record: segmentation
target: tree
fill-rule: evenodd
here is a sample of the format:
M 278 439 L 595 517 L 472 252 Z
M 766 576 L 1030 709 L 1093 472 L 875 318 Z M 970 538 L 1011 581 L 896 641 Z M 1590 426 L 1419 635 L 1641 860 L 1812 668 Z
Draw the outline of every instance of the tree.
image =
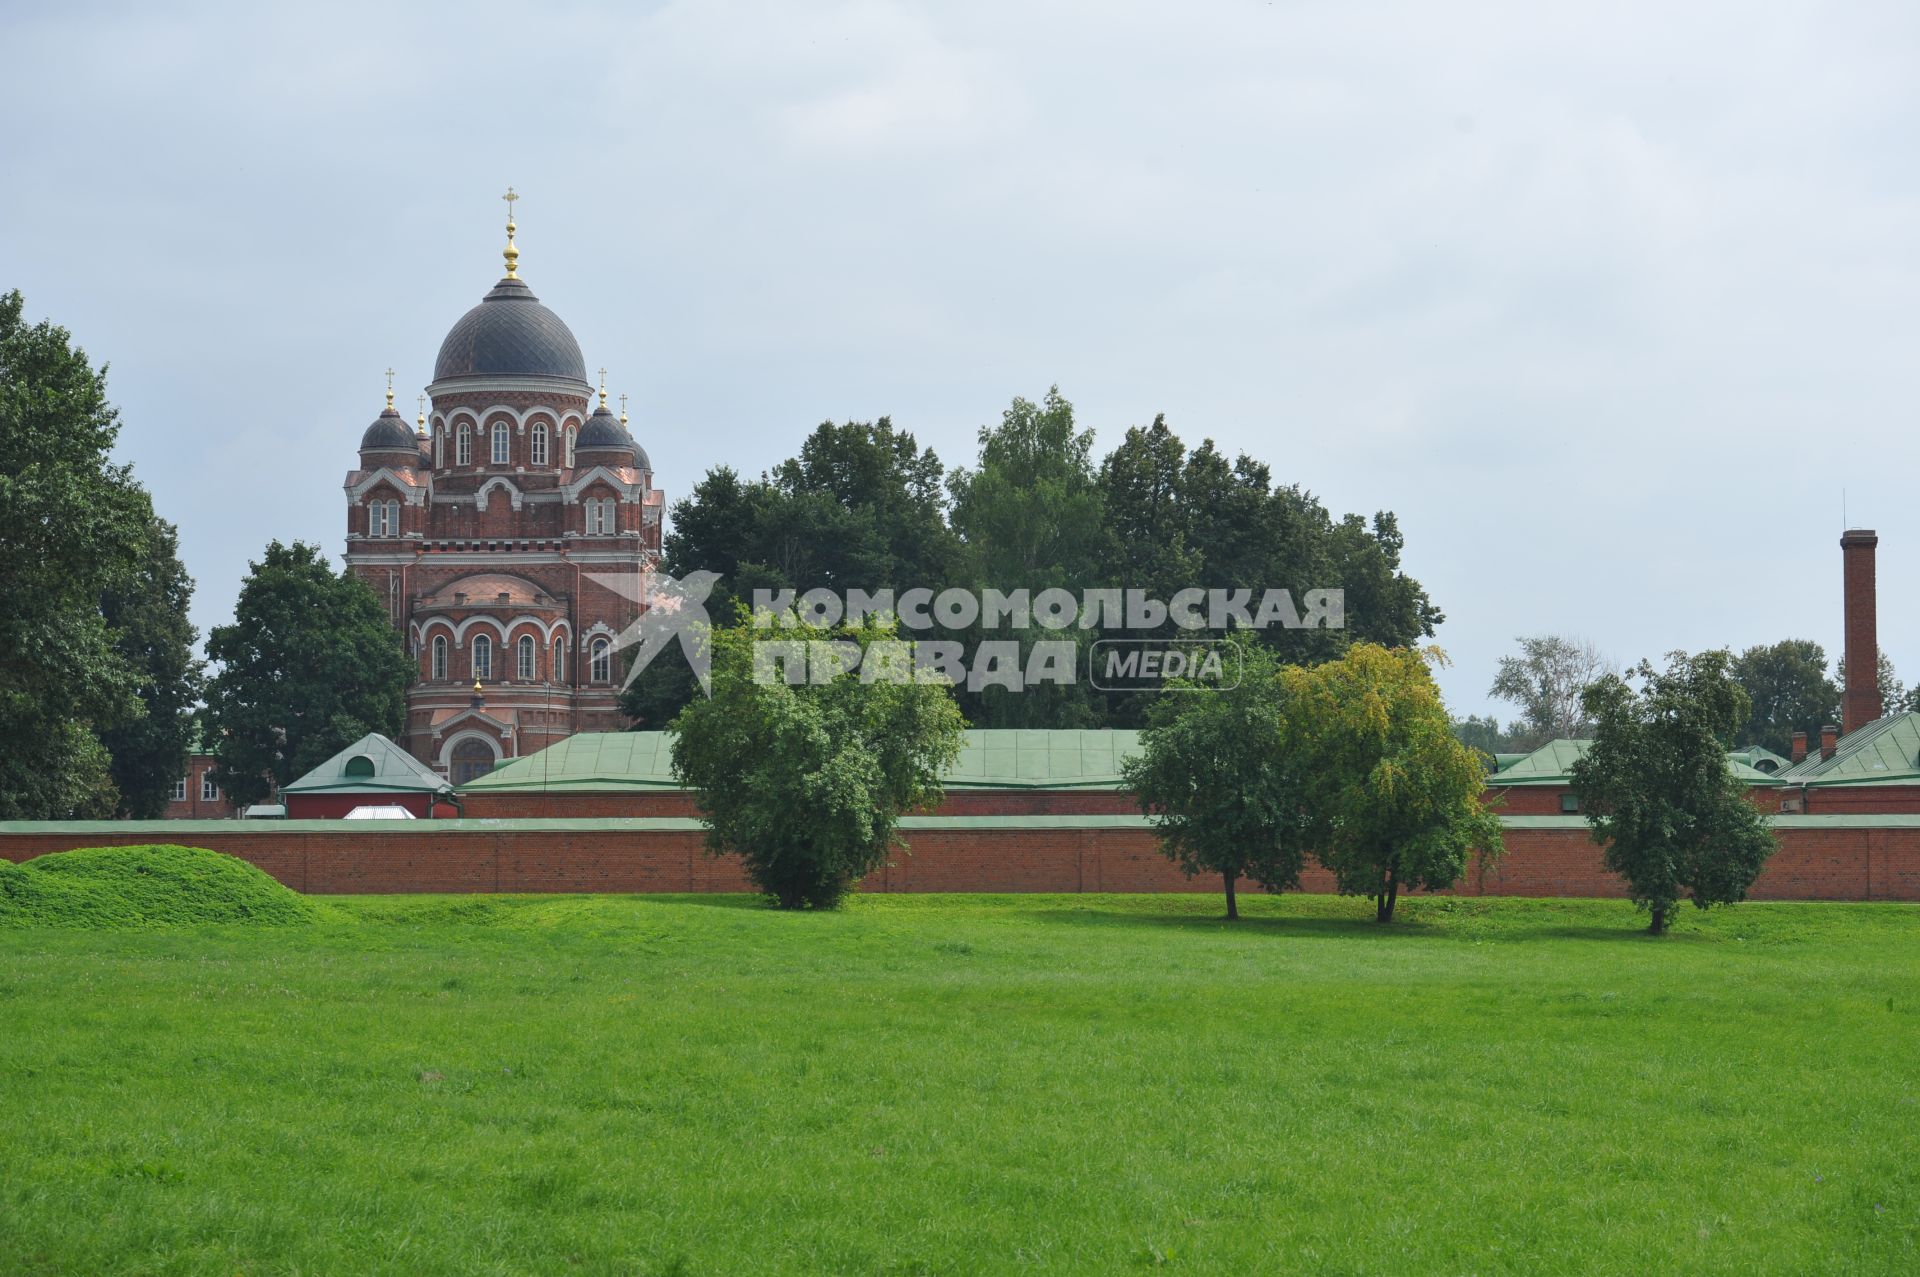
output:
M 1638 691 L 1622 676 L 1607 674 L 1586 691 L 1582 706 L 1595 723 L 1593 745 L 1571 770 L 1572 788 L 1590 818 L 1593 839 L 1605 846 L 1605 866 L 1625 880 L 1632 900 L 1650 912 L 1650 932 L 1663 934 L 1674 906 L 1684 897 L 1701 909 L 1742 900 L 1776 846 L 1765 816 L 1746 798 L 1745 787 L 1727 768 L 1726 752 L 1751 709 L 1735 673 L 1730 652 L 1710 651 L 1694 656 L 1673 652 L 1664 671 L 1644 661 L 1629 675 L 1643 682 Z
M 1091 457 L 1093 434 L 1076 428 L 1073 409 L 1055 386 L 1039 404 L 1017 397 L 997 425 L 979 429 L 979 458 L 974 468 L 956 468 L 949 477 L 952 526 L 962 541 L 967 582 L 977 589 L 1041 591 L 1057 587 L 1077 590 L 1098 581 L 1104 544 L 1102 490 Z M 1095 725 L 1089 687 L 1078 682 L 1072 685 L 1045 684 L 1015 692 L 996 686 L 962 696 L 969 721 L 986 727 L 1029 728 Z M 978 626 L 963 641 L 1017 641 L 1023 665 L 1039 635 L 1034 630 Z M 1078 640 L 1083 650 L 1092 643 L 1091 631 L 1077 630 L 1043 637 Z
M 820 587 L 838 592 L 952 584 L 958 573 L 959 544 L 945 522 L 944 468 L 936 455 L 883 417 L 874 422 L 821 423 L 804 441 L 798 454 L 757 480 L 745 481 L 729 467 L 715 467 L 672 512 L 672 529 L 663 540 L 662 570 L 677 577 L 702 568 L 720 575 L 706 606 L 710 615 L 726 618 L 757 589 L 803 591 Z M 643 729 L 662 726 L 697 694 L 697 684 L 677 649 L 647 667 L 623 696 L 623 708 Z
M 1582 709 L 1582 695 L 1585 689 L 1610 669 L 1610 663 L 1592 643 L 1567 636 L 1545 635 L 1519 638 L 1520 654 L 1501 658 L 1489 695 L 1517 704 L 1521 711 L 1519 747 L 1532 750 L 1552 739 L 1585 737 L 1591 727 Z
M 880 659 L 874 645 L 893 642 L 892 655 L 905 655 L 888 624 L 876 620 L 854 629 L 764 629 L 745 622 L 713 631 L 712 697 L 689 702 L 671 725 L 674 774 L 695 793 L 710 853 L 738 852 L 755 884 L 783 908 L 834 908 L 861 878 L 881 866 L 898 842 L 899 815 L 938 802 L 943 772 L 958 756 L 964 723 L 947 682 L 922 676 L 896 682 L 816 665 L 821 677 L 799 684 L 756 676 L 755 649 L 761 642 L 843 644 Z
M 1465 719 L 1454 721 L 1453 733 L 1462 743 L 1490 757 L 1503 752 L 1517 752 L 1510 749 L 1512 741 L 1509 731 L 1504 731 L 1494 715 L 1470 716 Z
M 1464 873 L 1470 851 L 1491 857 L 1500 853 L 1499 821 L 1480 803 L 1486 775 L 1480 757 L 1457 739 L 1428 664 L 1438 653 L 1357 643 L 1340 659 L 1308 669 L 1290 668 L 1284 674 L 1305 783 L 1303 813 L 1320 862 L 1334 874 L 1341 894 L 1366 895 L 1375 901 L 1377 921 L 1390 922 L 1402 889 L 1442 890 L 1452 887 Z
M 1883 716 L 1903 712 L 1915 707 L 1914 701 L 1920 698 L 1910 693 L 1898 676 L 1890 656 L 1884 650 L 1877 652 L 1876 679 Z M 1845 671 L 1843 663 L 1835 678 L 1836 697 L 1844 697 L 1845 683 Z M 1839 719 L 1837 709 L 1834 715 L 1823 720 L 1826 724 L 1838 723 Z
M 404 697 L 417 672 L 378 597 L 348 571 L 333 572 L 319 548 L 297 542 L 288 547 L 274 540 L 243 583 L 232 624 L 212 629 L 206 650 L 221 667 L 208 683 L 206 716 L 217 782 L 240 807 L 261 800 L 274 785 L 286 785 L 368 732 L 397 736 L 404 724 Z
M 1818 740 L 1822 726 L 1839 722 L 1842 688 L 1827 674 L 1827 659 L 1821 645 L 1810 641 L 1790 639 L 1770 645 L 1750 647 L 1733 660 L 1730 671 L 1748 697 L 1751 708 L 1733 740 L 1742 745 L 1759 745 L 1785 757 L 1790 753 L 1794 732 L 1805 732 L 1810 740 Z
M 103 733 L 121 813 L 140 820 L 162 817 L 175 781 L 186 774 L 194 711 L 202 693 L 204 665 L 193 653 L 197 632 L 187 617 L 194 585 L 179 557 L 177 530 L 155 515 L 149 518 L 146 552 L 134 573 L 105 592 L 100 610 L 115 634 L 115 650 L 137 676 L 135 691 L 144 712 Z
M 47 322 L 26 326 L 22 295 L 15 291 L 0 296 L 0 595 L 7 603 L 0 611 L 0 817 L 42 819 L 111 815 L 118 803 L 111 776 L 112 760 L 99 735 L 141 716 L 137 672 L 116 645 L 116 633 L 102 610 L 102 598 L 134 578 L 147 552 L 152 503 L 126 467 L 109 460 L 120 426 L 106 395 L 106 369 L 95 371 L 64 330 Z
M 1234 641 L 1243 665 L 1238 685 L 1224 690 L 1177 682 L 1155 700 L 1138 754 L 1122 762 L 1123 778 L 1158 831 L 1162 851 L 1190 877 L 1204 871 L 1222 876 L 1228 920 L 1238 919 L 1236 888 L 1240 878 L 1250 878 L 1268 892 L 1298 888 L 1304 857 L 1298 753 L 1290 736 L 1285 690 L 1274 655 L 1242 636 Z

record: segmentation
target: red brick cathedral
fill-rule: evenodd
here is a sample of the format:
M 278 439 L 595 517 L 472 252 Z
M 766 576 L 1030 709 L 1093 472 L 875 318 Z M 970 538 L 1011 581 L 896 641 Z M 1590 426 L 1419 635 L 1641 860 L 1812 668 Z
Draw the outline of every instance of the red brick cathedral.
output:
M 347 474 L 347 565 L 381 597 L 418 664 L 401 745 L 457 783 L 578 732 L 620 730 L 629 724 L 618 708 L 616 638 L 638 612 L 637 591 L 598 585 L 595 575 L 636 581 L 659 555 L 663 503 L 646 453 L 607 405 L 603 370 L 597 401 L 575 336 L 518 276 L 513 219 L 508 217 L 505 276 L 447 332 L 425 393 L 432 403 L 412 428 L 389 402 L 361 438 L 358 468 Z

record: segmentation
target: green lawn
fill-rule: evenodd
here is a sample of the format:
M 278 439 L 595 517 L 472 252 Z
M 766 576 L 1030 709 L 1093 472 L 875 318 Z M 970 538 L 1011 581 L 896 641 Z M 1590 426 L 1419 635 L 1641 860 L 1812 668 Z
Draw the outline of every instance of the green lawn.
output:
M 325 900 L 312 926 L 160 932 L 0 931 L 0 1273 L 1111 1273 L 1149 1267 L 1219 1273 L 1920 1272 L 1920 909 L 1894 905 L 1748 904 L 1707 917 L 1688 910 L 1664 941 L 1637 934 L 1644 919 L 1616 902 L 1410 901 L 1384 930 L 1362 900 L 1249 898 L 1241 925 L 1220 923 L 1214 897 L 858 897 L 839 914 L 777 914 L 739 898 L 368 898 Z

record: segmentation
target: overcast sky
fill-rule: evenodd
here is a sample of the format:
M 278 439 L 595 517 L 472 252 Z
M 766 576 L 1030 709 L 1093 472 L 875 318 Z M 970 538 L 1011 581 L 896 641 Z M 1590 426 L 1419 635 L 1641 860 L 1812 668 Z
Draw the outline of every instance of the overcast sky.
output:
M 125 424 L 121 450 L 182 534 L 201 629 L 228 619 L 246 561 L 274 536 L 343 548 L 343 479 L 392 365 L 409 418 L 445 330 L 499 277 L 503 188 L 518 188 L 522 273 L 623 393 L 670 502 L 719 462 L 754 473 L 785 458 L 820 420 L 891 416 L 951 464 L 972 461 L 976 428 L 1056 381 L 1104 450 L 1159 411 L 1184 438 L 1252 452 L 1341 511 L 1398 511 L 1410 569 L 1446 611 L 1444 686 L 1457 713 L 1483 711 L 1494 663 L 1520 633 L 1588 636 L 1617 658 L 1807 636 L 1839 655 L 1841 514 L 1880 531 L 1880 639 L 1907 677 L 1920 675 L 1914 437 L 1920 382 L 1920 5 L 1883 4 L 997 4 L 396 6 L 0 5 L 9 123 L 0 133 L 0 281 L 106 362 Z

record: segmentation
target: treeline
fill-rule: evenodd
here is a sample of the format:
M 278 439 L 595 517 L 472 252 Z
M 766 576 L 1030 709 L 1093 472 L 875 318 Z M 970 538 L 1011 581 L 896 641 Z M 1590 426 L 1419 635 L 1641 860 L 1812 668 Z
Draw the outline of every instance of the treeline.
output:
M 1595 724 L 1581 704 L 1585 690 L 1618 668 L 1589 641 L 1565 635 L 1540 635 L 1518 638 L 1518 652 L 1501 658 L 1487 695 L 1514 705 L 1518 714 L 1503 727 L 1496 715 L 1472 716 L 1455 722 L 1454 733 L 1465 743 L 1488 753 L 1531 751 L 1551 740 L 1592 737 Z M 1728 673 L 1746 695 L 1746 714 L 1728 737 L 1730 747 L 1760 747 L 1788 757 L 1795 732 L 1817 742 L 1823 727 L 1839 723 L 1845 689 L 1843 668 L 1830 671 L 1828 658 L 1821 644 L 1801 638 L 1728 652 Z M 1884 715 L 1920 709 L 1920 693 L 1908 691 L 1887 654 L 1879 653 L 1877 683 Z
M 179 559 L 176 529 L 155 513 L 150 496 L 110 454 L 121 425 L 105 397 L 105 366 L 96 371 L 64 330 L 49 323 L 25 324 L 23 298 L 17 290 L 0 296 L 0 594 L 0 651 L 0 820 L 159 816 L 184 769 L 203 674 L 187 612 L 193 586 Z
M 1016 398 L 997 424 L 981 428 L 974 464 L 948 470 L 936 454 L 887 420 L 821 424 L 797 454 L 754 479 L 716 466 L 672 510 L 672 526 L 663 543 L 663 570 L 677 577 L 702 569 L 721 575 L 707 609 L 723 625 L 756 591 L 931 589 L 1137 589 L 1162 600 L 1186 588 L 1262 589 L 1344 588 L 1346 630 L 1270 628 L 1258 640 L 1283 661 L 1305 665 L 1336 657 L 1355 641 L 1402 647 L 1432 634 L 1443 617 L 1420 584 L 1401 570 L 1402 536 L 1392 513 L 1335 518 L 1310 491 L 1275 479 L 1269 465 L 1244 454 L 1230 458 L 1209 439 L 1191 448 L 1163 419 L 1131 428 L 1111 452 L 1096 459 L 1091 431 L 1078 428 L 1072 406 L 1055 388 L 1038 403 Z M 1140 726 L 1147 697 L 1097 690 L 1083 676 L 1070 685 L 959 692 L 967 722 L 979 727 Z M 694 694 L 693 677 L 676 647 L 640 673 L 624 703 L 640 729 L 663 728 Z M 1167 623 L 1151 628 L 1046 633 L 1046 639 L 1073 638 L 1085 648 L 1098 638 L 1170 637 L 1177 631 Z M 941 637 L 972 644 L 987 640 L 1036 641 L 1036 632 L 976 627 Z

